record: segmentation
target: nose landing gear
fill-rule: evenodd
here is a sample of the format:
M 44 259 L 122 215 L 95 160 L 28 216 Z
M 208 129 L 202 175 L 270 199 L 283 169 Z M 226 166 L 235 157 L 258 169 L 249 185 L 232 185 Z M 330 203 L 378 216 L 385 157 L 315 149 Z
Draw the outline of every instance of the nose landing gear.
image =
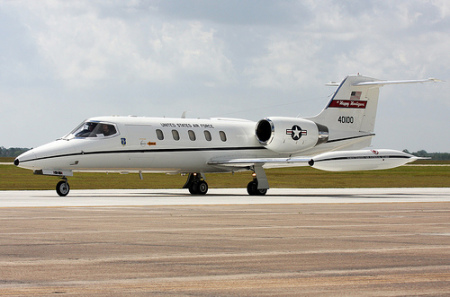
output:
M 56 190 L 57 194 L 62 197 L 67 196 L 70 190 L 70 187 L 67 181 L 67 178 L 63 177 L 61 181 L 57 183 Z

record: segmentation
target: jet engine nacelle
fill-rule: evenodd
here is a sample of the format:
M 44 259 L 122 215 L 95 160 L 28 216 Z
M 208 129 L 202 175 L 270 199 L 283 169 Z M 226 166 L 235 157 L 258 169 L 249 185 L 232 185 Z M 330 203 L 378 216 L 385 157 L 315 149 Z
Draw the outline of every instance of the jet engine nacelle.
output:
M 264 145 L 268 149 L 278 153 L 296 153 L 307 150 L 328 140 L 328 128 L 309 120 L 298 118 L 276 117 L 261 119 L 257 124 L 256 129 L 256 136 L 259 142 Z

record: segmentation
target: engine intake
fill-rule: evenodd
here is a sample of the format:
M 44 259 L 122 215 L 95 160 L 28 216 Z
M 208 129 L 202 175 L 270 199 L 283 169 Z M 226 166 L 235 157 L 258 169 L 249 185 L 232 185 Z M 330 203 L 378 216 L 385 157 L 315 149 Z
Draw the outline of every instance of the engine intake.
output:
M 322 143 L 328 142 L 328 128 L 309 120 L 297 118 L 276 117 L 261 119 L 257 124 L 255 133 L 258 141 L 269 149 L 279 153 L 295 153 L 304 151 Z
M 270 143 L 273 137 L 274 130 L 274 126 L 272 121 L 268 119 L 263 119 L 258 122 L 256 130 L 256 136 L 259 142 L 264 145 Z

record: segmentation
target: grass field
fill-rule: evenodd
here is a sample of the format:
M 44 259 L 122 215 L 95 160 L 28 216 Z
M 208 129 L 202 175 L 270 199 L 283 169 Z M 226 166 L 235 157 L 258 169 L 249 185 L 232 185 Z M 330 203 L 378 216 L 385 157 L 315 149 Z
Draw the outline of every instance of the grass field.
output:
M 286 168 L 266 170 L 270 186 L 274 188 L 347 188 L 351 187 L 360 188 L 383 187 L 450 187 L 450 166 L 403 166 L 394 169 L 377 171 L 343 172 L 336 173 L 320 171 L 309 167 Z M 68 179 L 72 189 L 138 189 L 147 188 L 152 189 L 181 188 L 186 180 L 186 176 L 159 174 L 143 174 L 144 179 L 140 181 L 139 174 L 97 173 L 76 173 Z M 54 189 L 59 179 L 58 177 L 40 176 L 33 175 L 32 171 L 19 168 L 12 165 L 0 165 L 0 190 L 39 190 Z M 238 173 L 206 174 L 208 184 L 212 188 L 245 188 L 251 179 L 251 172 Z M 12 162 L 13 159 L 0 159 L 0 162 Z M 435 165 L 439 163 L 429 161 L 425 164 Z M 439 162 L 448 165 L 450 162 Z

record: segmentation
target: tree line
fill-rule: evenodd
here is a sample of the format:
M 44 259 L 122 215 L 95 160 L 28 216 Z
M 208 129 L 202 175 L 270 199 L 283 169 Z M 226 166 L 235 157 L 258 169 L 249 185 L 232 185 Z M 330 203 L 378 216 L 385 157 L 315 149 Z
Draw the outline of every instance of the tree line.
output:
M 2 146 L 0 146 L 0 157 L 16 157 L 25 152 L 29 150 L 31 149 L 29 148 L 19 148 L 15 147 L 9 148 L 8 149 Z
M 431 160 L 439 161 L 446 160 L 450 160 L 450 153 L 428 153 L 428 152 L 424 150 L 420 150 L 416 152 L 410 152 L 406 149 L 402 151 L 419 157 L 425 157 L 433 159 Z

